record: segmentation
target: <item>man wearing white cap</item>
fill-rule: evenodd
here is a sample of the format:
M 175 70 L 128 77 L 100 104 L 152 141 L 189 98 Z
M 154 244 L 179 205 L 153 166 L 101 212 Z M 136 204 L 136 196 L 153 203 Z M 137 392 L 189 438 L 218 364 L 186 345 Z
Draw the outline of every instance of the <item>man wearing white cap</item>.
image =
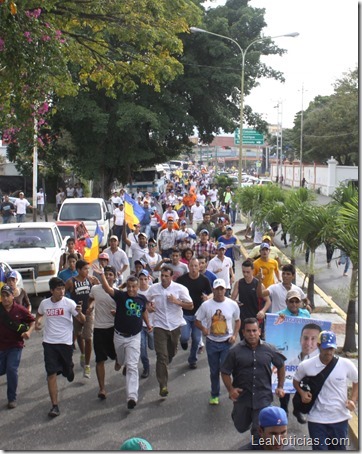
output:
M 129 264 L 128 258 L 126 254 L 119 246 L 119 241 L 117 235 L 111 235 L 109 242 L 110 246 L 104 250 L 102 255 L 107 253 L 109 260 L 107 265 L 112 266 L 116 269 L 117 274 L 118 284 L 119 286 L 122 282 L 123 278 L 123 273 L 128 267 L 128 262 Z M 106 258 L 106 256 L 103 257 Z
M 210 370 L 211 388 L 211 396 L 209 400 L 209 405 L 218 405 L 220 392 L 220 370 L 223 362 L 231 346 L 235 343 L 240 327 L 240 313 L 239 308 L 236 302 L 225 296 L 226 288 L 226 282 L 222 279 L 216 279 L 213 284 L 213 298 L 203 302 L 196 313 L 195 326 L 200 329 L 206 337 L 206 348 Z
M 232 261 L 229 257 L 225 257 L 226 247 L 224 243 L 220 242 L 217 247 L 217 255 L 209 261 L 207 269 L 215 274 L 219 278 L 223 279 L 226 283 L 227 295 L 231 295 L 230 294 L 231 287 L 234 281 L 233 265 Z
M 197 198 L 195 204 L 191 207 L 190 214 L 190 221 L 192 222 L 193 228 L 196 232 L 197 231 L 198 225 L 202 223 L 203 221 L 203 215 L 205 212 L 205 208 L 201 203 L 199 198 Z
M 313 450 L 346 450 L 348 439 L 348 420 L 352 418 L 350 411 L 355 411 L 358 398 L 358 372 L 356 367 L 349 359 L 341 357 L 335 357 L 337 346 L 335 333 L 331 331 L 321 331 L 318 341 L 319 356 L 308 359 L 301 362 L 294 376 L 293 385 L 301 397 L 303 403 L 310 403 L 313 398 L 312 393 L 301 388 L 300 383 L 305 376 L 314 377 L 327 367 L 333 368 L 323 383 L 322 387 L 307 417 L 309 434 L 314 443 L 312 447 Z M 352 381 L 352 391 L 349 398 L 348 394 L 348 381 Z
M 24 198 L 24 194 L 25 193 L 21 192 L 19 194 L 19 198 L 15 199 L 14 205 L 16 209 L 16 219 L 17 223 L 20 223 L 25 222 L 26 213 L 26 209 L 29 208 L 33 209 L 33 208 L 30 204 L 27 199 Z

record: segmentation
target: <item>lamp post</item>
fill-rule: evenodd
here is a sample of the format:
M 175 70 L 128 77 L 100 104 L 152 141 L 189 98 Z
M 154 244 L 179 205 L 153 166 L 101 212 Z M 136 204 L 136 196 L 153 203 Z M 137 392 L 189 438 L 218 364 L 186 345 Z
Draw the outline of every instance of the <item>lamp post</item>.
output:
M 303 166 L 302 162 L 303 156 L 303 102 L 304 88 L 304 84 L 302 84 L 302 91 L 301 89 L 302 96 L 301 115 L 301 124 L 300 143 L 300 187 L 302 187 L 302 176 Z
M 240 52 L 242 57 L 241 80 L 240 107 L 240 138 L 239 151 L 238 180 L 240 184 L 242 180 L 242 153 L 243 131 L 243 124 L 244 102 L 244 89 L 245 67 L 245 57 L 247 52 L 251 46 L 257 42 L 260 42 L 269 39 L 273 39 L 281 37 L 295 37 L 300 34 L 297 32 L 274 36 L 272 37 L 268 36 L 255 39 L 249 43 L 249 45 L 243 50 L 237 41 L 227 36 L 222 35 L 199 28 L 195 27 L 190 27 L 190 31 L 193 33 L 204 33 L 219 37 L 233 42 L 238 48 Z

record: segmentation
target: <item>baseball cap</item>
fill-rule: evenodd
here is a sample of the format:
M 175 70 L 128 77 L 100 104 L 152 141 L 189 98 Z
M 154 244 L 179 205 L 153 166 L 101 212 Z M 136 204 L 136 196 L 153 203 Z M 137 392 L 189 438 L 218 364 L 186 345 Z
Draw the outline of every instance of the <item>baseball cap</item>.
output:
M 152 446 L 147 440 L 140 438 L 135 437 L 133 438 L 128 439 L 120 446 L 119 450 L 142 451 L 140 450 L 153 450 Z
M 214 289 L 221 286 L 221 287 L 226 288 L 225 280 L 223 279 L 215 279 L 215 281 L 213 283 L 213 287 Z
M 225 218 L 223 217 L 219 217 L 218 220 L 218 222 L 224 222 L 225 220 Z
M 124 204 L 123 200 L 122 202 L 121 200 L 119 203 L 119 206 L 123 206 Z
M 319 343 L 321 348 L 324 349 L 332 348 L 336 349 L 337 348 L 336 337 L 335 333 L 331 331 L 325 331 L 327 330 L 323 331 L 319 334 L 318 343 Z M 2 289 L 3 290 L 4 286 Z
M 265 240 L 267 240 L 271 241 L 271 237 L 268 235 L 264 235 L 262 238 L 263 243 Z
M 226 230 L 232 230 L 233 228 L 231 225 L 227 225 L 226 228 Z
M 168 216 L 170 217 L 167 217 L 167 221 L 174 221 L 174 218 L 172 216 Z
M 110 240 L 114 239 L 118 241 L 118 237 L 116 235 L 112 235 L 110 238 Z
M 268 243 L 264 243 L 264 242 L 260 244 L 260 250 L 264 249 L 265 248 L 270 249 L 270 245 Z
M 7 293 L 13 295 L 13 290 L 10 286 L 6 285 L 4 285 L 3 287 L 2 285 L 1 292 L 2 293 Z
M 140 272 L 140 276 L 142 274 L 147 277 L 149 277 L 149 273 L 148 270 L 143 270 Z
M 287 293 L 286 300 L 288 301 L 289 299 L 296 298 L 300 301 L 301 301 L 301 297 L 299 292 L 296 290 L 289 290 Z
M 222 242 L 220 242 L 217 247 L 218 251 L 220 249 L 226 249 L 226 247 L 224 243 Z
M 207 229 L 203 229 L 200 231 L 200 235 L 201 234 L 205 233 L 209 235 L 209 231 Z
M 186 220 L 182 220 L 180 223 L 180 225 L 186 225 L 187 223 L 187 221 Z
M 104 259 L 109 260 L 109 255 L 107 253 L 103 252 L 100 254 L 99 253 L 98 259 Z
M 17 279 L 17 273 L 13 270 L 9 272 L 6 276 L 7 280 L 9 278 L 13 278 Z
M 285 410 L 279 407 L 274 406 L 270 406 L 262 409 L 259 414 L 259 425 L 262 427 L 283 426 L 288 424 L 288 419 Z
M 143 232 L 140 232 L 138 236 L 145 236 L 143 237 L 148 238 L 147 234 Z
M 134 223 L 134 227 L 139 227 L 142 225 L 140 223 L 136 223 L 135 225 Z

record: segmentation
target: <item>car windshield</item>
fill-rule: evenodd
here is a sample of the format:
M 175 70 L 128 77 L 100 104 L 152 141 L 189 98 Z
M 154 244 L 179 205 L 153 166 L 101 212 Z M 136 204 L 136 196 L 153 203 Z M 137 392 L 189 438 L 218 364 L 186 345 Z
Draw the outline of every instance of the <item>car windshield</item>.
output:
M 42 248 L 47 247 L 55 247 L 55 242 L 54 237 L 50 228 L 15 228 L 13 229 L 0 230 L 0 249 L 22 249 L 38 247 Z
M 60 231 L 61 235 L 63 239 L 68 236 L 70 237 L 74 237 L 74 228 L 73 226 L 59 225 L 58 226 L 58 227 Z
M 63 205 L 60 214 L 60 220 L 64 221 L 75 220 L 85 220 L 96 221 L 102 218 L 101 213 L 101 208 L 100 204 L 96 203 L 87 203 L 83 204 L 79 203 L 68 203 Z

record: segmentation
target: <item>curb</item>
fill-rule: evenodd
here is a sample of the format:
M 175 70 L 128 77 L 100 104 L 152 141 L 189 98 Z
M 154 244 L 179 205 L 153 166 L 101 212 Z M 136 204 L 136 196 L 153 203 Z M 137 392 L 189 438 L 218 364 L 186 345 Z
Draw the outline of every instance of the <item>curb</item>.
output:
M 315 292 L 341 317 L 345 322 L 347 318 L 346 313 L 321 289 L 315 284 L 314 287 Z M 349 430 L 348 432 L 351 439 L 357 450 L 359 449 L 358 435 L 359 431 L 358 417 L 355 412 L 352 412 L 352 418 L 348 422 Z M 241 242 L 240 247 L 241 251 L 245 258 L 248 256 L 248 251 Z M 305 274 L 296 267 L 296 272 L 304 281 Z M 283 258 L 287 263 L 291 263 L 290 259 L 281 251 Z M 355 327 L 355 331 L 358 335 L 358 325 L 356 322 Z M 241 235 L 241 231 L 234 234 Z M 308 278 L 306 278 L 306 282 L 308 282 Z

